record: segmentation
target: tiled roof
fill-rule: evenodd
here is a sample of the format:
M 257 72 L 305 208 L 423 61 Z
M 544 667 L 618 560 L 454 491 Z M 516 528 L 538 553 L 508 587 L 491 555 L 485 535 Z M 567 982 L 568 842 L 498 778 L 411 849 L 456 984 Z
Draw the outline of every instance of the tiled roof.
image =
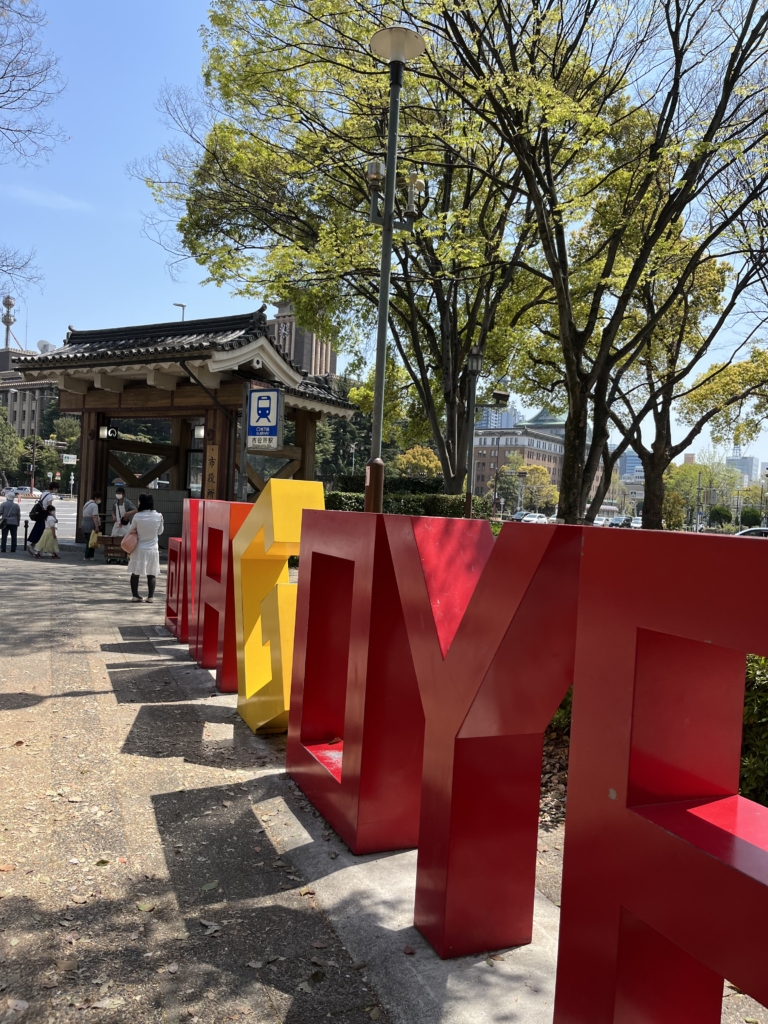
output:
M 87 331 L 70 330 L 62 347 L 46 354 L 34 355 L 14 355 L 14 364 L 23 370 L 40 369 L 64 369 L 77 366 L 101 365 L 114 362 L 118 357 L 122 364 L 150 359 L 188 358 L 196 353 L 209 355 L 218 351 L 230 351 L 244 346 L 259 336 L 266 338 L 274 345 L 266 327 L 266 319 L 260 311 L 250 314 Z
M 328 378 L 308 376 L 302 368 L 287 357 L 271 335 L 262 309 L 250 314 L 89 331 L 80 331 L 70 328 L 64 346 L 46 354 L 14 355 L 14 365 L 21 371 L 65 371 L 69 369 L 159 362 L 174 362 L 243 348 L 258 337 L 262 337 L 269 342 L 284 362 L 305 378 L 296 388 L 276 382 L 286 393 L 346 409 L 353 409 L 354 405 L 334 394 Z

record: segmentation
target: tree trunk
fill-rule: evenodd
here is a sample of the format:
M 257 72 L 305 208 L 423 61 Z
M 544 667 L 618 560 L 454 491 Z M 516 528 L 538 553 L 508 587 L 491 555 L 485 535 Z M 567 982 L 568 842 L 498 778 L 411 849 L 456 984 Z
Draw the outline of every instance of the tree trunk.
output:
M 664 475 L 669 463 L 664 458 L 642 457 L 645 478 L 642 517 L 643 529 L 663 530 L 663 505 L 665 490 Z
M 582 391 L 569 395 L 569 410 L 565 426 L 564 454 L 559 502 L 557 516 L 568 524 L 579 524 L 583 518 L 582 500 L 588 421 L 588 398 Z

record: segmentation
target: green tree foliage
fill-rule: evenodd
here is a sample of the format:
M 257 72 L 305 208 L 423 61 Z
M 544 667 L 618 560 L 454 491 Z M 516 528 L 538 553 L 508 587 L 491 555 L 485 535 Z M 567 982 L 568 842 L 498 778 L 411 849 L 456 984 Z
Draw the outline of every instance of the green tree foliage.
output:
M 746 506 L 741 509 L 740 519 L 742 528 L 757 527 L 761 525 L 763 517 L 761 509 L 750 506 Z
M 686 519 L 686 507 L 684 499 L 680 493 L 673 491 L 665 492 L 662 511 L 664 525 L 667 530 L 679 530 L 683 529 Z
M 166 94 L 164 104 L 171 123 L 187 137 L 188 145 L 168 147 L 142 172 L 180 233 L 181 251 L 204 265 L 216 283 L 236 283 L 240 294 L 292 299 L 301 322 L 341 348 L 360 353 L 375 326 L 381 229 L 368 223 L 369 195 L 364 166 L 386 147 L 389 70 L 369 51 L 370 34 L 397 13 L 346 0 L 332 8 L 313 0 L 255 5 L 243 0 L 215 0 L 206 34 L 205 96 L 202 111 L 180 92 Z M 542 300 L 547 287 L 537 274 L 528 229 L 533 213 L 519 190 L 522 178 L 507 145 L 466 103 L 463 82 L 467 77 L 451 45 L 432 39 L 429 61 L 444 68 L 444 82 L 432 74 L 407 73 L 401 115 L 401 172 L 416 171 L 428 180 L 413 233 L 395 233 L 390 324 L 393 352 L 413 407 L 429 431 L 417 441 L 432 440 L 449 493 L 459 493 L 466 470 L 468 377 L 465 358 L 474 345 L 484 354 L 486 376 L 494 381 L 506 367 L 516 330 L 524 332 L 529 310 Z M 398 191 L 398 216 L 404 213 L 404 192 Z
M 56 440 L 65 444 L 68 452 L 75 454 L 79 453 L 81 428 L 81 424 L 78 418 L 70 416 L 56 418 L 53 422 L 53 434 Z
M 768 804 L 768 659 L 750 655 L 747 659 L 746 686 L 742 751 L 740 790 L 743 796 L 764 804 Z
M 732 522 L 732 514 L 730 509 L 722 505 L 712 505 L 709 510 L 708 519 L 711 526 L 723 526 Z
M 18 472 L 19 460 L 24 447 L 21 439 L 12 425 L 8 422 L 6 409 L 0 405 L 0 475 L 4 486 L 8 486 L 8 473 L 14 478 Z
M 20 458 L 17 463 L 17 473 L 26 482 L 31 478 L 27 470 L 27 465 L 35 465 L 35 486 L 45 485 L 49 482 L 48 477 L 49 472 L 55 476 L 56 471 L 61 470 L 61 462 L 58 451 L 54 448 L 43 444 L 43 438 L 31 436 L 23 439 L 23 446 Z
M 402 476 L 420 479 L 433 479 L 441 473 L 441 465 L 433 450 L 425 446 L 414 446 L 396 458 L 396 468 Z

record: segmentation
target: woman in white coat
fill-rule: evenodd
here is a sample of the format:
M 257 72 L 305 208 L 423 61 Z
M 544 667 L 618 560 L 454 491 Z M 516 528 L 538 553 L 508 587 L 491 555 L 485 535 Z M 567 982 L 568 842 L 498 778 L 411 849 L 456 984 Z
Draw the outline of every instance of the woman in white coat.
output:
M 128 564 L 133 602 L 142 602 L 138 589 L 140 575 L 147 576 L 148 593 L 147 603 L 153 602 L 157 575 L 159 571 L 159 557 L 158 536 L 163 533 L 164 525 L 162 514 L 154 510 L 154 500 L 150 494 L 140 494 L 138 501 L 138 510 L 132 519 L 128 534 L 135 532 L 138 536 L 138 542 L 130 557 Z

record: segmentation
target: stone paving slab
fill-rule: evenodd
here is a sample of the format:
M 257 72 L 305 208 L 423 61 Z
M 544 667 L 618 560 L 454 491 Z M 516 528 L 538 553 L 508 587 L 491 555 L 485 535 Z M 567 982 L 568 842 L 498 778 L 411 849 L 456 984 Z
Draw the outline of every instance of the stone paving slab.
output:
M 163 626 L 162 575 L 156 604 L 131 605 L 126 570 L 66 554 L 60 563 L 38 562 L 21 553 L 0 558 L 3 657 L 0 674 L 0 1020 L 131 1022 L 228 1021 L 362 1024 L 370 1019 L 401 1024 L 550 1023 L 552 1010 L 563 827 L 550 827 L 540 835 L 534 942 L 490 963 L 482 956 L 440 961 L 412 927 L 415 852 L 353 857 L 284 773 L 284 737 L 254 738 L 236 715 L 234 695 L 216 695 L 210 672 L 199 669 Z M 765 1010 L 727 986 L 723 1021 L 768 1021 Z

